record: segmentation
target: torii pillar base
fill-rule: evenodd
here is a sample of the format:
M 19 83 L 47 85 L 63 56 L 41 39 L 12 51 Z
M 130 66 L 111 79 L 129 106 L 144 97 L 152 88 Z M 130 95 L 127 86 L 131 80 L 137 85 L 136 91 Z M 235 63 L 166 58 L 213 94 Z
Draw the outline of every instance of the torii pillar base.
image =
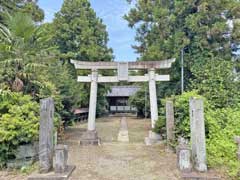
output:
M 99 138 L 96 130 L 91 131 L 89 130 L 85 132 L 84 132 L 82 136 L 81 137 L 80 141 L 80 145 L 100 145 L 100 138 Z

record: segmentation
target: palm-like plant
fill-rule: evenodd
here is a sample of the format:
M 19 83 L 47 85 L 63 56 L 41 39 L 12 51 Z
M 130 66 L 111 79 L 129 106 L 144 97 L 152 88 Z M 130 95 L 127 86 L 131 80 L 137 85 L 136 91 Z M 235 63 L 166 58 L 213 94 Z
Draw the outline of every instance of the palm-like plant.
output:
M 32 21 L 31 17 L 26 14 L 21 13 L 17 13 L 12 16 L 8 15 L 4 20 L 4 24 L 0 24 L 0 43 L 1 41 L 0 50 L 0 63 L 2 68 L 0 68 L 0 72 L 2 75 L 2 79 L 0 79 L 0 83 L 6 86 L 15 91 L 36 91 L 36 87 L 43 86 L 40 79 L 44 77 L 43 76 L 46 67 L 49 62 L 49 57 L 52 58 L 49 54 L 51 48 L 55 47 L 48 48 L 50 47 L 48 42 L 51 37 L 45 32 L 45 28 L 42 26 L 38 26 Z

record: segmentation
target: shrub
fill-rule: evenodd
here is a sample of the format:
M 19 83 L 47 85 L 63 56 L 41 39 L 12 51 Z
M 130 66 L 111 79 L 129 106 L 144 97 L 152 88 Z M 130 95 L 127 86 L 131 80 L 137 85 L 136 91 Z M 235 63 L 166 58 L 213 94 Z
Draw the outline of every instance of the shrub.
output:
M 207 149 L 208 161 L 208 165 L 212 167 L 225 165 L 227 169 L 228 174 L 232 177 L 236 177 L 238 172 L 240 172 L 240 163 L 237 159 L 236 154 L 237 150 L 237 146 L 234 140 L 234 136 L 240 135 L 240 108 L 225 108 L 221 109 L 210 109 L 205 113 L 206 125 L 208 127 L 207 138 Z
M 185 138 L 190 138 L 190 129 L 189 110 L 189 99 L 194 96 L 196 97 L 200 97 L 195 91 L 191 91 L 178 96 L 173 96 L 170 98 L 174 103 L 174 109 L 175 125 L 176 127 L 175 132 L 176 136 L 181 136 Z M 155 132 L 162 132 L 165 130 L 166 122 L 166 117 L 165 108 L 166 107 L 158 109 L 160 110 L 160 114 L 159 119 L 156 123 L 156 125 L 154 129 Z M 165 106 L 166 102 L 164 98 L 162 101 L 162 105 L 163 103 Z
M 14 151 L 18 145 L 30 143 L 38 139 L 39 117 L 39 107 L 38 103 L 32 100 L 31 96 L 27 95 L 23 95 L 22 93 L 16 93 L 5 91 L 0 91 L 0 165 L 3 166 L 9 158 L 14 158 Z
M 205 125 L 206 135 L 207 155 L 208 165 L 211 167 L 217 167 L 224 166 L 227 172 L 230 177 L 235 178 L 240 170 L 240 164 L 236 156 L 237 146 L 233 139 L 235 135 L 240 135 L 240 106 L 236 108 L 216 108 L 204 98 L 200 96 L 194 91 L 190 92 L 186 92 L 181 95 L 172 97 L 174 103 L 175 131 L 176 137 L 181 136 L 190 139 L 190 130 L 189 107 L 189 100 L 191 96 L 199 97 L 204 99 L 204 105 Z M 161 129 L 165 128 L 165 124 L 166 120 L 161 117 L 156 124 L 155 131 L 160 132 Z M 162 109 L 160 113 L 164 113 Z

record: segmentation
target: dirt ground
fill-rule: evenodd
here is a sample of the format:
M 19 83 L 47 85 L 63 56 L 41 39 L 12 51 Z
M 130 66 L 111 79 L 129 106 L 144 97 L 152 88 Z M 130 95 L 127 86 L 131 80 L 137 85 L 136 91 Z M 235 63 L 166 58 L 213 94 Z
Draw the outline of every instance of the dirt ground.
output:
M 139 119 L 131 116 L 127 117 L 128 130 L 130 142 L 128 143 L 121 143 L 117 141 L 117 137 L 120 126 L 120 122 L 121 116 L 117 117 L 105 117 L 97 119 L 96 126 L 98 134 L 101 139 L 101 146 L 79 146 L 80 135 L 86 130 L 87 122 L 76 123 L 75 125 L 66 129 L 65 134 L 65 139 L 63 143 L 69 145 L 69 159 L 68 164 L 77 166 L 69 180 L 174 180 L 181 179 L 180 174 L 176 166 L 176 155 L 166 150 L 164 145 L 145 146 L 144 139 L 148 134 L 150 127 L 150 119 Z M 26 180 L 28 176 L 14 172 L 0 171 L 0 180 Z
M 138 119 L 134 117 L 127 117 L 129 135 L 130 143 L 121 143 L 117 142 L 117 137 L 120 126 L 120 121 L 121 117 L 105 117 L 97 120 L 97 131 L 102 141 L 102 145 L 97 147 L 95 146 L 79 146 L 79 136 L 86 127 L 86 124 L 78 124 L 73 128 L 69 128 L 66 132 L 67 138 L 66 142 L 68 142 L 70 146 L 70 151 L 69 164 L 73 164 L 77 166 L 71 177 L 71 180 L 77 180 L 81 179 L 86 180 L 172 180 L 179 179 L 179 173 L 176 167 L 176 156 L 173 154 L 165 151 L 164 145 L 148 146 L 144 145 L 144 138 L 148 135 L 148 131 L 150 128 L 150 119 Z

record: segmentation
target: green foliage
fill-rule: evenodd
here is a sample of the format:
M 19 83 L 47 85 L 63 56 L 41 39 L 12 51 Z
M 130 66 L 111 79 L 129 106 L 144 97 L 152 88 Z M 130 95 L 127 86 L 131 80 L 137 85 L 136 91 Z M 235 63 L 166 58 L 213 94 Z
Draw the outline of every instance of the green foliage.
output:
M 50 79 L 55 85 L 57 90 L 58 90 L 57 95 L 54 99 L 58 98 L 60 102 L 59 103 L 60 107 L 56 109 L 59 114 L 60 114 L 62 121 L 66 122 L 71 120 L 74 117 L 72 112 L 73 108 L 79 107 L 81 105 L 85 105 L 83 104 L 87 102 L 82 101 L 84 100 L 86 95 L 80 92 L 83 86 L 82 86 L 78 83 L 77 83 L 75 78 L 70 74 L 70 69 L 68 64 L 63 64 L 60 62 L 56 62 L 56 63 L 52 65 L 49 69 L 49 73 Z
M 180 136 L 190 139 L 190 128 L 189 109 L 189 100 L 191 97 L 195 97 L 204 98 L 200 96 L 194 91 L 191 92 L 183 93 L 184 94 L 174 97 L 174 112 L 176 127 L 175 132 L 177 137 Z M 206 111 L 208 101 L 207 103 L 206 99 L 204 102 L 204 107 Z
M 0 68 L 0 72 L 1 76 L 0 81 L 0 86 L 3 88 L 7 88 L 13 91 L 22 91 L 26 93 L 30 93 L 34 95 L 39 94 L 39 86 L 44 86 L 44 82 L 48 81 L 46 75 L 46 68 L 49 63 L 48 61 L 53 59 L 50 52 L 48 42 L 49 35 L 46 35 L 42 27 L 37 27 L 29 16 L 20 12 L 15 14 L 4 19 L 6 26 L 6 30 L 9 41 L 4 41 L 6 38 L 2 40 L 5 45 L 0 53 L 0 64 L 6 68 Z M 21 20 L 21 25 L 18 24 Z
M 176 57 L 176 62 L 170 72 L 172 82 L 168 83 L 165 87 L 161 86 L 160 89 L 168 90 L 166 94 L 163 90 L 161 97 L 169 96 L 169 90 L 171 94 L 180 94 L 180 53 L 181 49 L 184 49 L 184 63 L 185 73 L 184 77 L 185 83 L 185 88 L 193 89 L 190 85 L 192 81 L 200 82 L 207 78 L 204 73 L 200 73 L 201 71 L 206 72 L 213 71 L 219 68 L 218 72 L 225 71 L 225 75 L 230 75 L 231 71 L 226 74 L 227 69 L 224 70 L 224 65 L 219 67 L 219 60 L 224 61 L 223 64 L 231 63 L 231 43 L 239 42 L 240 38 L 239 33 L 239 21 L 238 19 L 240 15 L 237 11 L 240 7 L 240 2 L 235 0 L 205 1 L 184 0 L 180 1 L 176 0 L 168 1 L 161 0 L 157 1 L 152 1 L 138 0 L 128 14 L 125 15 L 125 19 L 128 21 L 130 27 L 134 27 L 136 30 L 136 40 L 138 41 L 138 45 L 134 47 L 141 56 L 140 56 L 139 60 L 159 60 Z M 217 90 L 217 83 L 216 82 L 212 89 L 206 96 L 208 99 L 211 95 L 215 98 Z M 227 24 L 228 20 L 232 20 L 234 25 L 233 31 Z M 228 98 L 232 99 L 231 96 L 232 90 L 229 94 L 225 92 L 225 99 Z M 221 102 L 220 98 L 215 101 L 220 101 L 218 106 L 223 106 L 226 102 Z M 239 62 L 235 62 L 234 66 L 238 66 Z M 220 77 L 224 77 L 223 72 Z M 225 81 L 230 78 L 227 76 Z M 206 93 L 206 91 L 201 91 L 201 92 Z M 204 96 L 206 94 L 200 94 Z M 194 86 L 194 88 L 199 89 Z
M 194 78 L 191 84 L 191 88 L 196 89 L 197 89 L 197 92 L 207 98 L 214 106 L 218 108 L 227 107 L 232 107 L 237 106 L 240 100 L 240 90 L 239 92 L 240 86 L 240 81 L 237 81 L 238 78 L 237 75 L 232 72 L 234 67 L 234 63 L 230 61 L 225 61 L 222 59 L 214 59 L 214 60 L 207 63 L 201 63 L 197 64 L 191 68 L 193 73 L 193 75 L 197 78 Z
M 190 92 L 186 92 L 181 95 L 171 97 L 174 103 L 175 129 L 176 137 L 184 137 L 190 140 L 190 130 L 189 107 L 189 101 L 190 97 L 198 97 L 204 99 L 205 127 L 206 134 L 207 148 L 207 155 L 208 165 L 211 167 L 220 167 L 225 166 L 229 175 L 234 178 L 239 171 L 240 164 L 237 160 L 236 154 L 237 150 L 237 145 L 234 141 L 234 136 L 240 135 L 240 124 L 239 120 L 240 114 L 240 107 L 238 106 L 234 108 L 216 108 L 212 105 L 205 99 L 202 96 L 198 95 L 196 91 L 192 91 Z M 166 124 L 165 125 L 166 119 L 160 118 L 156 124 L 155 131 L 160 132 L 165 128 Z
M 14 157 L 14 151 L 18 145 L 23 144 L 31 143 L 36 140 L 37 140 L 38 136 L 39 120 L 39 106 L 37 102 L 33 101 L 31 96 L 27 95 L 23 95 L 22 93 L 15 93 L 7 91 L 2 91 L 1 89 L 0 96 L 0 164 L 3 166 L 7 159 Z
M 234 151 L 236 147 L 232 141 L 232 134 L 239 135 L 239 125 L 234 126 L 235 117 L 240 112 L 235 108 L 239 107 L 240 94 L 239 93 L 240 83 L 239 78 L 233 69 L 239 67 L 239 60 L 232 61 L 232 52 L 231 45 L 234 43 L 239 44 L 240 37 L 239 34 L 240 30 L 239 19 L 240 15 L 239 11 L 240 7 L 240 2 L 236 0 L 205 1 L 185 0 L 180 1 L 178 0 L 166 1 L 162 0 L 156 1 L 151 1 L 139 0 L 134 3 L 133 7 L 125 17 L 131 27 L 136 29 L 136 38 L 138 45 L 134 47 L 141 56 L 138 60 L 159 60 L 176 57 L 176 61 L 171 71 L 167 71 L 171 76 L 171 82 L 167 83 L 162 83 L 158 88 L 158 98 L 163 99 L 180 93 L 180 52 L 183 48 L 184 54 L 184 79 L 185 89 L 194 92 L 185 93 L 179 96 L 172 96 L 175 104 L 176 135 L 189 138 L 190 127 L 189 124 L 189 97 L 199 94 L 205 98 L 205 108 L 206 130 L 208 138 L 208 143 L 209 165 L 214 166 L 221 164 L 216 162 L 218 161 L 226 165 L 231 175 L 236 175 L 236 160 Z M 156 125 L 155 131 L 164 132 L 165 122 L 164 114 L 165 110 L 159 105 L 160 117 Z M 140 95 L 134 99 L 141 101 L 139 104 L 144 102 Z M 224 128 L 226 125 L 228 128 L 222 132 L 218 127 Z M 233 21 L 233 29 L 229 25 L 229 20 Z M 211 129 L 214 129 L 213 123 L 216 125 L 216 133 Z M 218 112 L 218 114 L 214 115 L 214 112 Z M 223 160 L 218 160 L 221 156 Z M 133 1 L 127 0 L 131 3 Z
M 44 18 L 44 13 L 42 9 L 37 5 L 37 1 L 25 0 L 1 0 L 0 9 L 1 7 L 0 21 L 1 23 L 1 20 L 4 15 L 4 13 L 7 13 L 12 14 L 18 12 L 24 13 L 29 15 L 35 22 L 39 22 L 43 20 Z
M 190 97 L 196 97 L 203 98 L 199 95 L 198 95 L 196 91 L 190 91 L 177 96 L 173 96 L 170 98 L 174 103 L 174 110 L 175 126 L 177 127 L 175 130 L 176 137 L 180 136 L 186 138 L 190 139 L 190 128 L 189 109 L 189 101 Z M 166 113 L 165 106 L 162 108 L 160 108 L 160 112 L 161 116 L 160 115 L 159 119 L 156 124 L 156 127 L 154 128 L 156 132 L 164 132 L 166 125 Z M 207 101 L 205 99 L 205 110 L 209 106 Z M 162 104 L 165 105 L 166 101 L 164 100 L 162 100 Z
M 63 5 L 60 11 L 56 15 L 54 20 L 55 34 L 55 41 L 58 46 L 61 53 L 69 54 L 70 57 L 78 60 L 89 61 L 108 61 L 112 60 L 112 53 L 111 49 L 107 48 L 108 35 L 106 31 L 106 26 L 102 22 L 102 20 L 97 17 L 88 0 L 75 0 L 71 1 L 64 1 Z
M 141 117 L 146 117 L 144 116 L 149 117 L 150 115 L 150 108 L 149 95 L 149 91 L 147 85 L 144 85 L 141 89 L 136 92 L 136 94 L 135 94 L 129 98 L 129 103 L 133 106 L 137 108 L 137 115 Z
M 106 30 L 106 26 L 103 24 L 101 19 L 97 17 L 88 0 L 75 0 L 71 1 L 64 1 L 63 5 L 61 9 L 56 15 L 53 23 L 54 35 L 53 40 L 57 47 L 60 52 L 61 59 L 64 63 L 69 64 L 69 59 L 73 59 L 85 61 L 110 61 L 113 59 L 112 50 L 107 47 L 108 35 Z M 73 107 L 87 107 L 88 103 L 90 90 L 89 91 L 90 86 L 86 84 L 75 83 L 77 74 L 86 75 L 90 73 L 86 71 L 76 72 L 73 66 L 68 65 L 68 78 L 64 78 L 66 85 L 60 92 L 65 92 L 64 96 L 64 100 L 63 104 L 65 108 L 63 109 L 69 109 Z M 105 85 L 100 85 L 98 89 L 97 111 L 97 115 L 100 115 L 106 111 L 106 100 L 104 94 L 106 94 L 107 88 Z M 69 118 L 71 114 L 66 112 L 65 116 Z
M 233 177 L 237 177 L 237 176 L 240 171 L 240 163 L 237 159 L 236 153 L 237 151 L 237 146 L 234 140 L 234 136 L 240 135 L 240 107 L 236 108 L 232 108 L 214 109 L 207 111 L 205 116 L 206 122 L 206 126 L 208 127 L 207 138 L 207 153 L 208 163 L 210 167 L 223 166 L 223 165 L 227 167 L 227 171 L 229 175 Z

